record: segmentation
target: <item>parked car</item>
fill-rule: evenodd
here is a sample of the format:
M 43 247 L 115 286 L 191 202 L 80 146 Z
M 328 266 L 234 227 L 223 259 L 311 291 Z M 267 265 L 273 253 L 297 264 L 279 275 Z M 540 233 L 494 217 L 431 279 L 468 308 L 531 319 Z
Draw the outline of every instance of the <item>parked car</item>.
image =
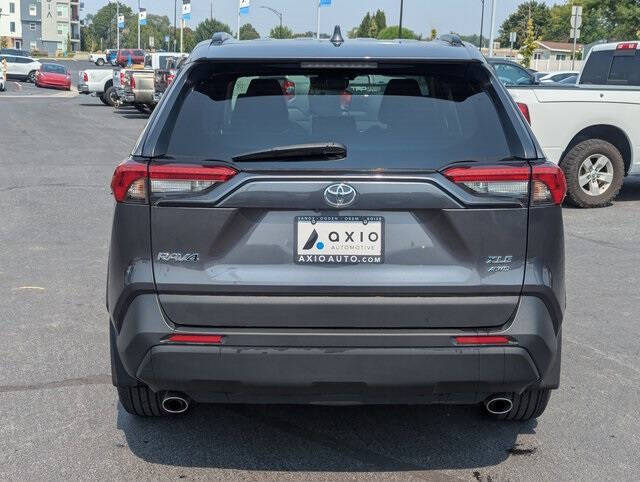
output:
M 51 63 L 44 63 L 38 71 L 37 70 L 35 84 L 39 87 L 47 87 L 58 88 L 67 90 L 71 90 L 71 74 L 63 65 Z
M 573 75 L 566 77 L 558 82 L 557 81 L 558 84 L 569 85 L 575 85 L 577 82 L 578 78 L 578 74 L 574 75 Z
M 476 49 L 451 36 L 432 42 L 344 40 L 337 30 L 331 43 L 299 40 L 235 41 L 223 33 L 197 45 L 142 133 L 130 158 L 116 168 L 111 185 L 116 202 L 111 238 L 107 288 L 113 382 L 124 409 L 135 415 L 154 416 L 185 412 L 192 403 L 481 403 L 498 419 L 524 420 L 540 416 L 559 381 L 562 322 L 565 302 L 562 209 L 565 186 L 562 170 L 546 161 L 511 97 Z M 288 100 L 278 78 L 295 80 L 296 96 Z M 341 99 L 353 80 L 359 85 L 346 109 Z
M 26 57 L 10 55 L 0 54 L 0 62 L 5 58 L 7 65 L 7 78 L 13 78 L 32 83 L 35 82 L 36 72 L 41 68 L 41 63 L 38 61 L 30 57 Z
M 533 74 L 534 80 L 537 82 L 539 82 L 541 78 L 546 76 L 549 74 L 545 72 L 536 72 L 534 73 Z
M 633 41 L 597 45 L 590 51 L 576 85 L 565 86 L 560 84 L 543 88 L 515 86 L 509 87 L 510 93 L 530 122 L 536 136 L 549 160 L 560 165 L 565 172 L 568 185 L 568 200 L 574 205 L 581 207 L 598 207 L 608 205 L 617 195 L 627 174 L 640 173 L 640 46 L 640 42 Z
M 166 68 L 168 63 L 186 57 L 186 54 L 181 54 L 177 52 L 163 52 L 161 53 L 152 53 L 145 55 L 144 68 L 141 70 L 132 70 L 124 89 L 123 98 L 124 101 L 138 107 L 142 110 L 153 109 L 157 102 L 154 95 L 155 91 L 155 72 Z
M 0 66 L 0 92 L 5 91 L 6 89 L 6 82 L 4 78 L 4 76 L 2 72 L 1 65 Z
M 576 71 L 560 71 L 556 72 L 550 73 L 546 75 L 539 79 L 541 83 L 556 83 L 570 77 L 577 77 L 580 73 Z
M 113 71 L 109 69 L 90 69 L 79 72 L 78 83 L 78 92 L 81 94 L 97 96 L 104 104 L 111 106 L 115 106 L 118 100 L 116 89 L 113 85 Z
M 503 59 L 489 58 L 486 60 L 494 69 L 498 77 L 504 85 L 510 86 L 513 85 L 536 85 L 539 83 L 536 79 L 535 74 L 531 72 L 517 62 Z
M 28 51 L 20 49 L 7 48 L 4 48 L 0 49 L 0 55 L 6 55 L 24 57 L 31 57 L 31 53 Z
M 179 70 L 186 60 L 187 56 L 180 58 L 169 58 L 167 61 L 164 69 L 156 69 L 154 75 L 154 103 L 157 104 L 160 100 L 165 91 L 166 91 L 173 81 Z
M 95 53 L 90 55 L 90 61 L 97 65 L 98 66 L 102 66 L 107 63 L 107 58 L 106 54 L 95 54 Z
M 129 63 L 134 64 L 144 64 L 145 53 L 143 50 L 137 49 L 122 49 L 117 52 L 116 61 L 116 65 L 123 67 L 128 67 Z

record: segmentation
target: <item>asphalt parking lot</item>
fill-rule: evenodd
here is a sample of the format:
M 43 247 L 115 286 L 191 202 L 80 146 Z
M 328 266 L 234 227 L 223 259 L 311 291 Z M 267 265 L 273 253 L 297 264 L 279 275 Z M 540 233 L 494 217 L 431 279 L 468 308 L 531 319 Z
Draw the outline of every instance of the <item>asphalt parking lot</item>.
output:
M 477 407 L 401 407 L 199 406 L 183 418 L 142 420 L 133 418 L 118 405 L 115 389 L 110 385 L 105 284 L 107 256 L 113 200 L 108 184 L 115 165 L 127 156 L 147 119 L 135 110 L 115 110 L 88 96 L 20 98 L 0 96 L 0 305 L 4 308 L 0 313 L 0 480 L 77 479 L 178 479 L 227 478 L 250 479 L 350 479 L 573 480 L 578 479 L 637 480 L 640 469 L 640 347 L 639 342 L 640 284 L 640 178 L 627 179 L 620 198 L 612 207 L 595 210 L 565 209 L 568 306 L 564 323 L 562 386 L 553 394 L 547 411 L 537 422 L 503 423 L 487 420 Z

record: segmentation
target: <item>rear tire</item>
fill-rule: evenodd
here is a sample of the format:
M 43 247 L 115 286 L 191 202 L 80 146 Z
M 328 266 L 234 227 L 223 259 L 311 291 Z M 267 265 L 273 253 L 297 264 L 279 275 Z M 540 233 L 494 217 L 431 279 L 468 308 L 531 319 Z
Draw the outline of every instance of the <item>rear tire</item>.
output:
M 116 89 L 112 86 L 109 86 L 103 95 L 104 99 L 106 99 L 102 101 L 104 102 L 108 105 L 113 107 L 117 104 L 118 98 Z
M 109 105 L 109 104 L 105 97 L 105 96 L 104 92 L 103 94 L 99 94 L 98 97 L 102 103 L 103 102 L 105 105 Z
M 102 66 L 106 63 L 105 62 L 102 58 L 100 58 L 96 61 L 96 65 L 101 66 Z
M 533 389 L 524 391 L 522 394 L 511 393 L 511 398 L 513 405 L 511 410 L 507 414 L 494 415 L 489 413 L 490 417 L 500 420 L 521 421 L 526 421 L 541 416 L 546 409 L 551 393 L 551 389 Z
M 36 71 L 34 70 L 29 73 L 26 79 L 26 82 L 35 84 L 36 80 Z
M 144 417 L 165 416 L 169 414 L 162 409 L 160 395 L 152 391 L 147 387 L 143 386 L 132 387 L 126 386 L 117 386 L 119 400 L 125 410 L 129 413 L 133 415 Z
M 599 139 L 590 139 L 579 143 L 570 150 L 560 162 L 560 166 L 565 173 L 567 184 L 567 199 L 570 204 L 582 208 L 591 208 L 608 206 L 618 194 L 622 186 L 625 171 L 624 162 L 618 149 L 609 142 Z M 581 185 L 580 179 L 588 179 L 590 172 L 587 165 L 593 161 L 594 166 L 599 163 L 601 158 L 606 165 L 601 171 L 595 171 L 594 192 L 590 189 L 591 184 Z M 596 194 L 598 186 L 607 187 L 601 194 Z M 596 176 L 607 176 L 606 183 L 604 178 Z M 612 179 L 608 178 L 612 173 Z

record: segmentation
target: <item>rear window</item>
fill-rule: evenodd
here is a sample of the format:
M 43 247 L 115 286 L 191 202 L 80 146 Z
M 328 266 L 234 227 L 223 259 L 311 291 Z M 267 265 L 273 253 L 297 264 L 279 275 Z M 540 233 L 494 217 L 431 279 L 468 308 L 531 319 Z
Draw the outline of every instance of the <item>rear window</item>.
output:
M 66 73 L 66 69 L 63 66 L 54 64 L 43 64 L 41 69 L 45 72 L 57 73 L 64 74 Z
M 173 106 L 174 124 L 165 126 L 164 133 L 170 134 L 165 153 L 171 157 L 229 160 L 238 154 L 287 145 L 320 142 L 336 142 L 346 145 L 350 166 L 366 168 L 376 166 L 439 166 L 462 160 L 502 160 L 510 156 L 502 120 L 504 112 L 491 85 L 489 74 L 483 66 L 463 64 L 429 64 L 380 67 L 376 69 L 304 69 L 304 64 L 264 66 L 262 71 L 243 69 L 241 64 L 199 64 L 191 69 L 178 102 Z
M 619 85 L 640 86 L 640 54 L 638 50 L 624 51 L 604 50 L 606 51 L 595 51 L 591 53 L 585 66 L 580 81 L 581 84 L 601 85 Z

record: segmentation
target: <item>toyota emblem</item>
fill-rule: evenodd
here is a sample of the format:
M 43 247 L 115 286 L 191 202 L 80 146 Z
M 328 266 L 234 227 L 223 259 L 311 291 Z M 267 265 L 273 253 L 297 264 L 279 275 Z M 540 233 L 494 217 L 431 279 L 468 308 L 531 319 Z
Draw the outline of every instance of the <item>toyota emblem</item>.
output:
M 342 183 L 338 184 L 333 184 L 327 187 L 324 192 L 324 198 L 328 205 L 338 208 L 350 206 L 355 201 L 357 193 L 353 187 L 347 184 Z

